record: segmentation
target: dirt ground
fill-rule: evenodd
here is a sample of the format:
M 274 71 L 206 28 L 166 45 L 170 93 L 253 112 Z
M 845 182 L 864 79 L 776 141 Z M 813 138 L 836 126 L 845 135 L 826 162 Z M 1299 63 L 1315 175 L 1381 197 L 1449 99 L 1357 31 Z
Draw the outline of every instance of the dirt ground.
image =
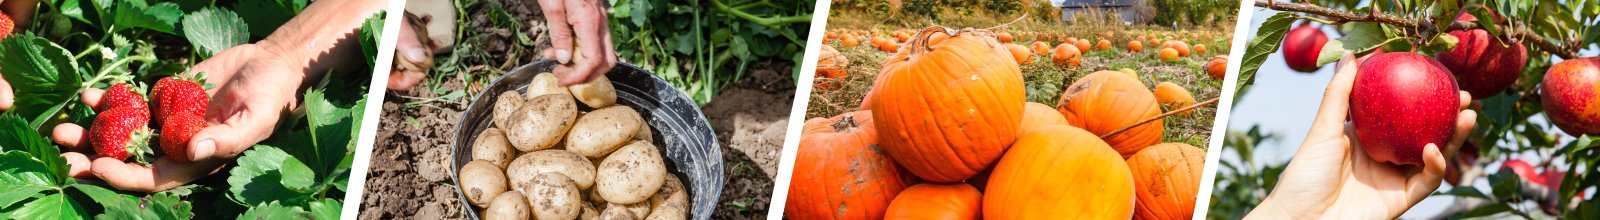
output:
M 450 177 L 450 144 L 456 124 L 470 97 L 431 103 L 407 108 L 406 103 L 437 98 L 437 94 L 419 89 L 405 92 L 389 92 L 384 100 L 383 111 L 369 170 L 359 219 L 461 219 L 466 217 Z M 764 219 L 770 200 L 777 165 L 795 92 L 795 83 L 789 76 L 792 63 L 772 61 L 756 64 L 748 78 L 729 86 L 703 107 L 703 111 L 716 131 L 724 158 L 725 183 L 713 219 Z M 542 47 L 518 48 L 513 30 L 474 25 L 473 31 L 488 36 L 473 40 L 485 40 L 483 50 L 493 55 L 477 67 L 506 70 L 531 60 Z M 544 28 L 535 2 L 529 1 L 507 1 L 504 7 L 507 13 L 522 20 L 530 27 L 522 32 L 533 36 L 537 45 L 548 45 L 548 39 L 538 32 Z M 439 87 L 443 91 L 466 90 L 475 95 L 484 85 L 468 85 L 458 74 L 444 77 Z M 486 23 L 484 16 L 469 9 L 468 23 Z

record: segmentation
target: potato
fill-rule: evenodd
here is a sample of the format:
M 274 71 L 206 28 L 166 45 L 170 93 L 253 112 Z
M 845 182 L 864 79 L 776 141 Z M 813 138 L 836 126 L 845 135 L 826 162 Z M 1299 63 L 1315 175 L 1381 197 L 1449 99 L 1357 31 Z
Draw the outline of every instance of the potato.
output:
M 665 183 L 659 191 L 648 200 L 651 205 L 650 215 L 643 219 L 662 220 L 673 220 L 686 219 L 688 215 L 688 196 L 680 180 L 675 175 L 667 174 Z
M 586 189 L 594 183 L 596 168 L 586 159 L 576 154 L 561 150 L 543 150 L 524 154 L 513 160 L 505 171 L 511 185 L 515 189 L 520 189 L 533 181 L 540 173 L 551 172 L 562 174 L 572 180 L 579 189 Z
M 597 190 L 605 200 L 613 203 L 628 204 L 639 203 L 656 193 L 662 186 L 665 180 L 666 170 L 662 157 L 658 149 L 648 142 L 634 141 L 606 157 L 599 166 L 596 182 Z
M 620 206 L 629 212 L 636 219 L 641 219 L 649 215 L 650 211 L 650 204 L 643 202 L 638 203 L 630 204 L 612 204 L 610 205 Z
M 579 118 L 573 128 L 574 132 L 568 133 L 566 138 L 567 150 L 591 159 L 603 157 L 631 140 L 640 127 L 644 127 L 642 118 L 631 108 L 624 106 L 613 106 L 593 111 Z
M 506 133 L 511 144 L 520 151 L 525 152 L 547 149 L 560 142 L 570 128 L 575 124 L 577 112 L 576 105 L 572 97 L 564 95 L 544 95 L 527 100 L 522 107 L 517 110 L 508 118 L 509 126 L 502 126 L 501 129 Z
M 522 194 L 515 191 L 511 191 L 498 195 L 483 213 L 484 220 L 521 220 L 530 219 L 532 216 L 527 197 Z
M 544 95 L 556 94 L 573 95 L 568 88 L 559 85 L 559 78 L 552 73 L 548 72 L 543 72 L 536 75 L 528 85 L 526 96 L 529 99 Z
M 509 125 L 510 123 L 507 119 L 518 109 L 524 104 L 525 100 L 521 94 L 519 94 L 515 91 L 508 91 L 497 96 L 492 115 L 493 120 L 493 124 L 499 127 L 504 127 Z
M 515 156 L 517 152 L 513 150 L 504 133 L 500 129 L 491 127 L 480 133 L 474 142 L 471 155 L 473 160 L 483 160 L 491 163 L 503 170 Z
M 636 140 L 640 140 L 648 142 L 653 142 L 653 132 L 647 122 L 642 122 L 643 126 L 640 126 L 640 130 L 635 134 L 634 139 Z
M 579 190 L 567 176 L 553 172 L 545 172 L 537 175 L 530 184 L 518 188 L 525 193 L 533 213 L 536 219 L 576 219 L 580 215 L 582 201 Z
M 582 206 L 580 215 L 579 220 L 590 220 L 599 219 L 600 211 L 593 206 L 591 202 L 585 202 Z
M 501 171 L 499 167 L 487 161 L 481 160 L 475 160 L 464 165 L 458 173 L 458 178 L 461 183 L 461 189 L 467 198 L 469 203 L 479 208 L 486 207 L 491 203 L 492 199 L 507 191 L 507 178 Z
M 636 219 L 635 214 L 629 211 L 623 206 L 612 205 L 608 205 L 600 214 L 599 219 L 608 220 L 631 220 Z
M 608 107 L 615 105 L 617 97 L 616 91 L 611 82 L 605 75 L 601 75 L 590 82 L 570 85 L 569 89 L 571 93 L 581 102 L 592 108 L 598 109 Z
M 585 193 L 587 201 L 596 202 L 594 203 L 601 204 L 607 204 L 608 202 L 602 197 L 600 195 L 596 189 L 595 188 L 591 188 L 585 191 Z

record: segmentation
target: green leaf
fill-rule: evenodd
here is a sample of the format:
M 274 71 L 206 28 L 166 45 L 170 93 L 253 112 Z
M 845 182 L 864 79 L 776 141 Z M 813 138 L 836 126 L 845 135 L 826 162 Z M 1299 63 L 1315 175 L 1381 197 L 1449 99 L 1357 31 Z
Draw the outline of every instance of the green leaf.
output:
M 272 202 L 252 207 L 244 213 L 239 215 L 237 219 L 297 219 L 304 218 L 305 211 L 297 207 L 292 207 L 281 204 L 277 201 L 272 201 Z
M 1371 23 L 1359 22 L 1348 25 L 1353 29 L 1341 38 L 1328 41 L 1323 47 L 1318 55 L 1317 66 L 1325 65 L 1340 60 L 1345 52 L 1349 52 L 1357 56 L 1367 54 L 1386 43 L 1398 40 L 1403 40 L 1403 38 L 1391 38 L 1379 23 Z
M 1465 218 L 1482 217 L 1509 211 L 1512 210 L 1509 204 L 1503 203 L 1493 203 L 1488 205 L 1477 208 L 1467 212 L 1458 214 L 1457 218 Z
M 175 34 L 175 26 L 183 15 L 183 13 L 178 4 L 167 2 L 158 3 L 154 5 L 149 5 L 145 0 L 131 0 L 127 1 L 121 1 L 117 4 L 115 12 L 114 29 L 112 32 L 118 32 L 132 28 L 143 28 L 169 34 Z
M 15 93 L 13 106 L 10 111 L 26 118 L 36 118 L 47 113 L 54 114 L 46 111 L 75 97 L 82 84 L 78 66 L 66 49 L 46 39 L 37 37 L 31 33 L 17 34 L 0 41 L 0 69 L 5 69 L 4 79 L 12 86 Z
M 88 214 L 84 207 L 63 194 L 58 193 L 42 197 L 42 198 L 28 202 L 11 214 L 10 218 L 17 219 L 82 219 Z
M 360 40 L 367 63 L 369 67 L 375 66 L 376 59 L 378 55 L 378 48 L 382 39 L 381 35 L 383 31 L 385 22 L 384 19 L 386 13 L 380 12 L 367 19 L 360 30 L 361 36 Z M 277 26 L 268 26 L 272 28 Z
M 1484 7 L 1469 7 L 1464 9 L 1469 14 L 1476 18 L 1476 23 L 1489 33 L 1490 36 L 1499 36 L 1501 33 L 1500 27 L 1494 24 L 1494 20 L 1488 8 Z
M 95 216 L 98 219 L 149 219 L 153 220 L 162 219 L 189 219 L 193 217 L 192 210 L 192 205 L 188 202 L 168 193 L 157 193 L 141 198 L 134 198 L 130 197 L 117 200 L 110 203 L 101 202 L 105 209 L 105 213 Z
M 1436 51 L 1445 51 L 1449 50 L 1454 47 L 1459 41 L 1459 39 L 1452 35 L 1446 34 L 1440 34 L 1442 35 L 1437 35 L 1432 39 L 1422 48 L 1422 52 L 1426 53 L 1430 53 Z
M 232 11 L 225 9 L 208 7 L 187 16 L 183 20 L 184 35 L 196 48 L 203 58 L 209 57 L 224 50 L 237 45 L 248 43 L 249 38 L 247 26 L 239 16 Z
M 297 6 L 291 2 L 271 0 L 241 0 L 235 4 L 235 9 L 249 9 L 247 10 L 238 10 L 238 14 L 248 26 L 249 34 L 254 37 L 263 38 L 269 35 L 279 27 L 299 13 L 299 8 L 304 6 Z
M 330 198 L 324 198 L 324 199 L 310 203 L 309 208 L 311 213 L 312 219 L 338 219 L 340 216 L 343 203 L 338 200 Z
M 1247 50 L 1241 64 L 1239 77 L 1244 80 L 1237 86 L 1242 87 L 1253 84 L 1255 76 L 1261 65 L 1266 60 L 1268 56 L 1276 52 L 1295 20 L 1293 14 L 1288 12 L 1282 12 L 1267 18 L 1257 29 L 1257 35 L 1248 42 Z
M 119 194 L 113 191 L 96 185 L 79 184 L 70 185 L 71 188 L 87 196 L 95 202 L 103 205 L 116 203 L 118 202 L 122 202 L 136 198 L 130 195 Z
M 283 162 L 292 157 L 282 150 L 271 146 L 257 145 L 237 159 L 238 166 L 229 171 L 230 175 L 227 180 L 229 184 L 230 197 L 246 205 L 259 205 L 269 202 L 301 197 L 305 193 L 293 190 L 283 185 L 284 175 L 280 170 L 283 166 Z
M 0 154 L 0 160 L 5 162 L 0 164 L 0 188 L 7 189 L 0 192 L 0 208 L 7 207 L 32 197 L 44 191 L 54 189 L 54 185 L 43 163 L 34 158 L 29 153 L 18 151 L 8 151 Z

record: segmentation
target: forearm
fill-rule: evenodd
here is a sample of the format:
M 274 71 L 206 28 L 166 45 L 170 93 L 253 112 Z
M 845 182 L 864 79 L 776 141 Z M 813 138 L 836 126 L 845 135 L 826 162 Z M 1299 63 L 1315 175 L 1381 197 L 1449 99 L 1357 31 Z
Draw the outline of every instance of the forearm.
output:
M 314 82 L 331 68 L 343 62 L 350 54 L 358 40 L 359 30 L 366 19 L 384 9 L 387 1 L 375 0 L 334 0 L 332 1 L 319 1 L 306 7 L 301 13 L 285 23 L 263 40 L 257 43 L 277 55 L 285 63 L 300 70 L 305 70 L 300 77 L 302 84 Z

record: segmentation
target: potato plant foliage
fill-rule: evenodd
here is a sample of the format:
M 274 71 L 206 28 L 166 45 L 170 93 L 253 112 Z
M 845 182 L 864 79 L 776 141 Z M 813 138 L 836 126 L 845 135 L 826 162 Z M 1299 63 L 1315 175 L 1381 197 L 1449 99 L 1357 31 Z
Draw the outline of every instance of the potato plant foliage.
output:
M 383 17 L 381 13 L 370 18 L 360 30 L 364 58 L 369 61 L 365 69 L 333 70 L 300 97 L 303 114 L 286 114 L 271 137 L 244 152 L 217 173 L 182 186 L 154 194 L 115 190 L 99 180 L 84 180 L 67 177 L 68 166 L 60 155 L 63 147 L 51 143 L 49 130 L 60 123 L 92 124 L 95 113 L 76 95 L 89 88 L 105 88 L 115 80 L 150 85 L 160 78 L 180 73 L 221 50 L 262 39 L 309 4 L 303 0 L 245 0 L 227 3 L 202 0 L 164 1 L 134 0 L 42 0 L 31 27 L 0 42 L 0 68 L 16 92 L 16 107 L 0 115 L 0 188 L 9 189 L 0 194 L 0 218 L 49 219 L 211 219 L 226 218 L 275 219 L 298 218 L 334 219 L 339 216 L 365 100 L 365 93 Z
M 1600 137 L 1565 133 L 1550 122 L 1546 106 L 1541 105 L 1541 94 L 1539 90 L 1549 68 L 1559 62 L 1600 55 L 1591 49 L 1600 44 L 1600 1 L 1566 1 L 1561 3 L 1534 1 L 1388 1 L 1314 0 L 1310 1 L 1253 1 L 1257 8 L 1270 10 L 1249 39 L 1239 73 L 1239 98 L 1251 92 L 1251 86 L 1255 81 L 1258 74 L 1293 74 L 1286 72 L 1258 72 L 1269 56 L 1276 56 L 1289 30 L 1299 23 L 1313 23 L 1320 26 L 1331 26 L 1330 39 L 1318 56 L 1317 63 L 1327 70 L 1346 52 L 1360 56 L 1378 51 L 1412 51 L 1432 57 L 1454 48 L 1460 40 L 1448 33 L 1456 30 L 1483 29 L 1498 42 L 1515 42 L 1527 45 L 1527 66 L 1518 73 L 1517 82 L 1489 97 L 1476 97 L 1472 109 L 1478 112 L 1477 126 L 1468 136 L 1468 145 L 1476 145 L 1477 152 L 1463 152 L 1456 155 L 1477 153 L 1477 159 L 1463 166 L 1462 185 L 1434 192 L 1434 196 L 1455 199 L 1438 218 L 1543 218 L 1547 216 L 1574 219 L 1600 219 L 1600 203 L 1585 194 L 1600 185 L 1600 150 Z M 1260 150 L 1257 146 L 1284 132 L 1261 130 L 1262 126 L 1233 124 L 1224 142 L 1225 154 L 1233 154 L 1233 160 L 1221 160 L 1211 201 L 1210 219 L 1241 218 L 1272 190 L 1288 161 L 1262 161 L 1252 154 Z M 1565 181 L 1547 186 L 1520 179 L 1509 169 L 1502 169 L 1500 163 L 1514 159 L 1526 160 L 1547 172 L 1556 171 L 1554 177 L 1564 177 Z M 1459 14 L 1471 14 L 1477 21 L 1456 21 Z M 1499 23 L 1490 17 L 1504 16 Z M 1483 202 L 1468 204 L 1467 200 Z

